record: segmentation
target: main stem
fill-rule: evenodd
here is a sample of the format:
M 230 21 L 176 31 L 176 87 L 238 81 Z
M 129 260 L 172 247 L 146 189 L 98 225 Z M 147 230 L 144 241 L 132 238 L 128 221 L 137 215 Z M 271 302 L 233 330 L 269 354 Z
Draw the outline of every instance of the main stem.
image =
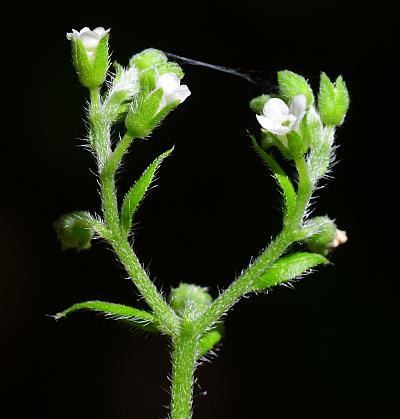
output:
M 198 340 L 196 334 L 192 332 L 186 332 L 183 327 L 182 333 L 173 340 L 172 367 L 172 384 L 171 419 L 190 419 L 192 416 L 192 404 L 194 372 L 197 359 L 197 344 Z

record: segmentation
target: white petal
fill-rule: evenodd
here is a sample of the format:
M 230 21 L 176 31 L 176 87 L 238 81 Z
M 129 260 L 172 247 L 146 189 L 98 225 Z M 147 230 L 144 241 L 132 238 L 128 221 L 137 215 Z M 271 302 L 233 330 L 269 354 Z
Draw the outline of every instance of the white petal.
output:
M 180 81 L 178 77 L 174 74 L 172 73 L 166 73 L 156 78 L 156 88 L 160 88 L 160 86 L 163 90 L 165 95 L 168 96 L 172 94 L 180 85 Z
M 297 117 L 295 122 L 292 127 L 292 130 L 297 130 L 300 124 L 306 113 L 305 111 L 303 112 Z
M 192 94 L 191 93 L 187 85 L 180 85 L 173 93 L 171 99 L 174 100 L 179 100 L 181 103 L 185 101 L 187 97 L 188 97 Z
M 263 115 L 276 119 L 280 118 L 284 115 L 288 115 L 289 113 L 289 109 L 285 103 L 281 99 L 277 98 L 270 98 L 265 104 L 263 110 Z
M 275 127 L 275 123 L 276 123 L 275 119 L 262 115 L 256 115 L 256 117 L 261 126 L 265 129 L 269 131 Z
M 276 135 L 285 135 L 291 131 L 291 129 L 290 127 L 279 125 L 281 126 L 276 126 L 268 131 Z
M 75 38 L 74 34 L 72 33 L 68 33 L 67 32 L 66 37 L 68 40 L 73 40 L 71 39 Z
M 86 48 L 87 49 L 92 51 L 96 49 L 99 42 L 99 39 L 97 35 L 91 31 L 90 31 L 82 34 L 81 33 L 80 39 Z
M 79 33 L 79 35 L 81 35 L 86 32 L 91 32 L 91 30 L 87 27 L 85 27 L 81 29 Z
M 100 39 L 104 37 L 110 30 L 111 29 L 105 30 L 104 27 L 98 27 L 94 29 L 93 32 L 97 34 L 99 38 Z
M 303 94 L 299 94 L 294 97 L 290 105 L 289 112 L 297 117 L 299 117 L 303 113 L 302 118 L 303 117 L 306 109 L 307 103 L 307 99 L 305 95 Z

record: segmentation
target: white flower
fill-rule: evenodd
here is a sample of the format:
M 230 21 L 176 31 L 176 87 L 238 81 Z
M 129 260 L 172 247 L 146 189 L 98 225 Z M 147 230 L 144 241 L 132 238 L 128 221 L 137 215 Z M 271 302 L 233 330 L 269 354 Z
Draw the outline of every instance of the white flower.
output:
M 180 85 L 180 80 L 175 74 L 171 73 L 166 73 L 161 75 L 157 74 L 156 77 L 156 89 L 162 88 L 164 94 L 160 104 L 159 111 L 168 104 L 177 100 L 182 103 L 191 93 L 187 85 Z
M 97 27 L 92 31 L 87 27 L 85 27 L 79 32 L 74 29 L 73 28 L 72 33 L 67 33 L 67 39 L 70 40 L 74 39 L 75 40 L 80 40 L 83 44 L 86 49 L 89 60 L 93 58 L 100 40 L 107 34 L 109 33 L 110 29 L 105 30 L 103 27 Z
M 289 108 L 280 98 L 272 98 L 267 101 L 264 106 L 262 115 L 256 115 L 258 121 L 264 129 L 276 135 L 285 135 L 291 131 L 295 131 L 299 126 L 306 112 L 307 100 L 305 94 L 299 94 L 294 97 Z

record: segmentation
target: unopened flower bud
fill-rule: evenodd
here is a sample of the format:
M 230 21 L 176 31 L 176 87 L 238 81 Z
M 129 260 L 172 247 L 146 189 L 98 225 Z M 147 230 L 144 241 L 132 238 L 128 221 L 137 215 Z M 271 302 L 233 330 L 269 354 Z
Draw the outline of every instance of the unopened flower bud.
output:
M 89 214 L 85 211 L 78 211 L 69 213 L 62 216 L 53 224 L 63 249 L 74 248 L 78 250 L 87 249 L 91 247 L 91 243 L 94 233 L 93 229 L 89 220 Z
M 92 32 L 87 26 L 78 32 L 74 28 L 72 33 L 67 33 L 67 39 L 71 41 L 73 60 L 81 84 L 90 89 L 96 88 L 104 83 L 109 62 L 108 43 L 109 31 L 101 27 L 97 27 Z
M 286 70 L 278 72 L 278 82 L 280 94 L 283 99 L 287 102 L 292 101 L 295 96 L 301 94 L 305 95 L 307 100 L 307 106 L 311 106 L 314 101 L 314 96 L 311 88 L 305 78 L 293 72 Z
M 321 216 L 312 218 L 306 222 L 304 228 L 312 231 L 316 231 L 316 233 L 312 234 L 305 242 L 310 251 L 321 254 L 325 256 L 333 249 L 346 242 L 347 238 L 346 232 L 338 229 L 333 221 L 326 216 Z
M 207 293 L 207 288 L 202 287 L 191 284 L 185 283 L 181 283 L 177 288 L 173 288 L 170 293 L 169 298 L 169 302 L 176 312 L 181 315 L 187 314 L 191 315 L 195 315 L 200 313 L 204 311 L 211 304 L 212 300 L 211 295 Z
M 142 71 L 150 67 L 166 63 L 168 60 L 167 56 L 161 51 L 153 48 L 148 48 L 150 49 L 146 49 L 139 53 L 134 55 L 130 61 L 130 65 L 134 64 L 138 69 Z
M 330 126 L 337 126 L 342 124 L 348 109 L 350 100 L 347 88 L 345 83 L 341 76 L 337 78 L 335 83 L 332 83 L 328 76 L 324 73 L 321 73 L 320 88 L 318 98 L 318 109 L 324 124 Z

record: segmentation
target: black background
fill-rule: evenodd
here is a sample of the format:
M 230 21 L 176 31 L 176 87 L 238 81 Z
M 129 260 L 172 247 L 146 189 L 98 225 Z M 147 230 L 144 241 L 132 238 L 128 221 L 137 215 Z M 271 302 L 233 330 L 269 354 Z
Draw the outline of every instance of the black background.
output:
M 156 156 L 175 144 L 175 152 L 162 166 L 156 188 L 148 195 L 137 216 L 135 249 L 157 285 L 166 291 L 184 280 L 209 287 L 214 296 L 231 281 L 280 229 L 279 194 L 271 177 L 251 149 L 247 131 L 257 133 L 259 126 L 248 106 L 250 98 L 276 88 L 276 70 L 288 69 L 301 73 L 317 89 L 320 70 L 334 78 L 343 73 L 353 100 L 345 125 L 338 130 L 338 163 L 327 188 L 319 191 L 314 214 L 329 214 L 349 236 L 349 242 L 332 256 L 333 264 L 296 283 L 294 289 L 279 287 L 268 294 L 245 299 L 231 311 L 226 322 L 226 335 L 215 359 L 198 368 L 194 402 L 195 418 L 338 417 L 391 417 L 390 409 L 395 393 L 391 376 L 396 354 L 389 342 L 395 333 L 389 276 L 381 260 L 378 234 L 384 224 L 378 215 L 383 186 L 371 170 L 368 148 L 370 90 L 366 88 L 365 68 L 369 70 L 377 25 L 368 28 L 363 10 L 351 2 L 300 0 L 296 2 L 191 3 L 145 2 L 50 6 L 23 8 L 8 18 L 18 24 L 11 46 L 10 73 L 17 75 L 17 82 L 2 81 L 17 101 L 7 126 L 11 128 L 5 143 L 1 205 L 1 295 L 2 375 L 5 417 L 150 419 L 166 417 L 169 400 L 169 351 L 166 339 L 157 336 L 129 335 L 124 328 L 90 314 L 80 314 L 58 323 L 46 316 L 79 301 L 98 299 L 143 306 L 126 275 L 104 244 L 98 243 L 86 252 L 61 252 L 51 225 L 61 214 L 77 209 L 99 211 L 96 181 L 90 170 L 95 168 L 90 154 L 83 149 L 85 90 L 79 86 L 71 64 L 69 46 L 64 33 L 86 26 L 110 27 L 113 58 L 125 64 L 132 53 L 151 47 L 214 64 L 260 72 L 250 74 L 266 80 L 264 85 L 253 84 L 231 75 L 201 67 L 183 66 L 192 95 L 149 139 L 133 146 L 118 184 L 121 195 Z M 373 267 L 380 266 L 379 278 Z

